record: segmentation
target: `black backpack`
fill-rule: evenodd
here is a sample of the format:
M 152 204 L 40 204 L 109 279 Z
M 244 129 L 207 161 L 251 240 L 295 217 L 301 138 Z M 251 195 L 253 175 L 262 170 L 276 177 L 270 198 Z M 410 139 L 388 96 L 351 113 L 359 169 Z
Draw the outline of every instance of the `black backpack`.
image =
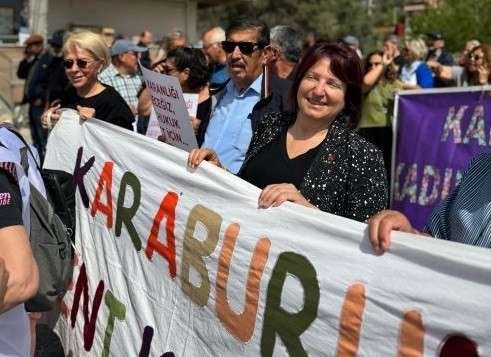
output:
M 52 182 L 48 182 L 47 192 L 47 200 L 30 182 L 30 195 L 29 199 L 30 209 L 30 240 L 31 248 L 39 269 L 39 288 L 37 294 L 25 303 L 26 310 L 30 312 L 42 312 L 51 310 L 55 305 L 57 299 L 61 299 L 65 293 L 73 272 L 71 238 L 73 231 L 65 225 L 55 212 L 50 201 L 49 187 L 53 188 Z M 24 143 L 25 147 L 20 149 L 21 163 L 27 176 L 29 168 L 28 154 L 36 160 L 28 145 L 19 133 L 9 126 L 1 125 L 12 132 Z M 41 175 L 46 184 L 46 175 Z M 37 165 L 38 170 L 42 172 Z

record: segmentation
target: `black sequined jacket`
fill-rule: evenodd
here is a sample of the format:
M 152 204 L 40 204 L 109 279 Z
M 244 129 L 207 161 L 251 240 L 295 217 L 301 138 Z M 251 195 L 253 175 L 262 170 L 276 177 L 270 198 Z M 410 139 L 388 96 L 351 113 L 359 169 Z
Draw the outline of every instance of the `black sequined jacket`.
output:
M 318 153 L 302 182 L 299 192 L 311 203 L 323 211 L 360 221 L 366 221 L 373 215 L 386 207 L 387 201 L 387 182 L 382 154 L 376 147 L 349 129 L 346 124 L 346 116 L 339 115 L 332 124 L 327 137 L 322 143 Z M 280 136 L 282 132 L 294 122 L 296 116 L 292 113 L 277 113 L 266 114 L 255 131 L 244 162 L 238 176 L 253 158 L 265 147 Z

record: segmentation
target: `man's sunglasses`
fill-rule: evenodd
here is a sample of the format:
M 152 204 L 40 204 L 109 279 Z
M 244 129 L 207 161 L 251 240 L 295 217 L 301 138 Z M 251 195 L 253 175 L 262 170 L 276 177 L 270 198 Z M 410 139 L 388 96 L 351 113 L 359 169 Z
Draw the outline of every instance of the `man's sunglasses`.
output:
M 69 59 L 65 59 L 63 62 L 64 68 L 69 69 L 71 69 L 76 62 L 78 68 L 83 69 L 84 69 L 93 61 L 89 61 L 81 59 L 77 59 L 76 61 Z
M 249 55 L 253 53 L 256 49 L 263 48 L 264 46 L 260 44 L 252 42 L 243 42 L 227 41 L 223 41 L 221 42 L 223 50 L 227 53 L 231 53 L 236 49 L 234 48 L 239 47 L 239 49 L 242 54 Z

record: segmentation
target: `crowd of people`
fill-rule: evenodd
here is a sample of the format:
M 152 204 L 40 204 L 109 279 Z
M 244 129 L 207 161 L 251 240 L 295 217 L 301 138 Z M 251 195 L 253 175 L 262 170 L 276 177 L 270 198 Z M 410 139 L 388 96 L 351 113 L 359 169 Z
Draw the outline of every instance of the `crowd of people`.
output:
M 191 47 L 181 31 L 174 31 L 167 39 L 164 46 L 152 57 L 148 51 L 154 36 L 148 31 L 143 31 L 137 43 L 121 37 L 109 46 L 101 35 L 90 32 L 68 33 L 57 30 L 48 41 L 49 47 L 44 49 L 44 38 L 35 34 L 26 41 L 25 58 L 20 64 L 17 76 L 26 79 L 24 100 L 29 106 L 32 139 L 42 161 L 49 131 L 59 121 L 61 110 L 68 108 L 77 110 L 83 120 L 95 118 L 145 135 L 153 104 L 141 76 L 139 65 L 176 77 L 184 92 L 198 94 L 198 112 L 191 120 L 200 146 L 189 154 L 188 165 L 194 169 L 205 159 L 262 189 L 257 206 L 262 209 L 279 206 L 288 201 L 363 222 L 369 222 L 370 240 L 378 254 L 389 249 L 391 230 L 416 232 L 404 214 L 387 210 L 392 137 L 392 106 L 397 90 L 491 84 L 491 47 L 476 40 L 469 41 L 458 61 L 446 50 L 443 34 L 428 34 L 429 46 L 421 38 L 403 39 L 390 34 L 380 49 L 363 57 L 358 39 L 352 35 L 335 42 L 313 40 L 291 26 L 282 25 L 271 28 L 257 19 L 242 18 L 231 22 L 226 29 L 215 26 L 204 32 L 199 46 Z M 23 357 L 29 349 L 25 344 L 16 349 L 5 337 L 28 328 L 21 304 L 35 293 L 38 282 L 36 263 L 32 259 L 22 217 L 22 197 L 14 173 L 4 167 L 0 171 L 0 186 L 10 199 L 0 204 L 0 354 L 7 351 Z M 491 247 L 491 155 L 482 155 L 475 159 L 457 189 L 432 214 L 424 232 L 438 238 L 487 247 Z M 74 190 L 70 185 L 66 193 L 68 202 L 74 206 Z M 477 190 L 481 192 L 479 201 L 475 200 Z M 2 334 L 6 329 L 12 329 L 10 334 Z

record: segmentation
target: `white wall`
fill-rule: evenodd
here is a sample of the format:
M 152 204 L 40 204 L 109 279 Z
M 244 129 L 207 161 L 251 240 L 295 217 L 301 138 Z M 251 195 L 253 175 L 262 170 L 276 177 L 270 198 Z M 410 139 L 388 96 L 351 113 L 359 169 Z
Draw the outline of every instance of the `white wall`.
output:
M 196 39 L 196 23 L 197 5 L 195 0 L 176 0 L 172 1 L 160 0 L 49 0 L 48 15 L 48 32 L 51 33 L 56 30 L 67 28 L 71 25 L 90 25 L 115 28 L 117 34 L 122 34 L 126 37 L 139 34 L 146 29 L 153 32 L 156 40 L 175 29 L 185 30 L 187 37 L 192 40 Z

